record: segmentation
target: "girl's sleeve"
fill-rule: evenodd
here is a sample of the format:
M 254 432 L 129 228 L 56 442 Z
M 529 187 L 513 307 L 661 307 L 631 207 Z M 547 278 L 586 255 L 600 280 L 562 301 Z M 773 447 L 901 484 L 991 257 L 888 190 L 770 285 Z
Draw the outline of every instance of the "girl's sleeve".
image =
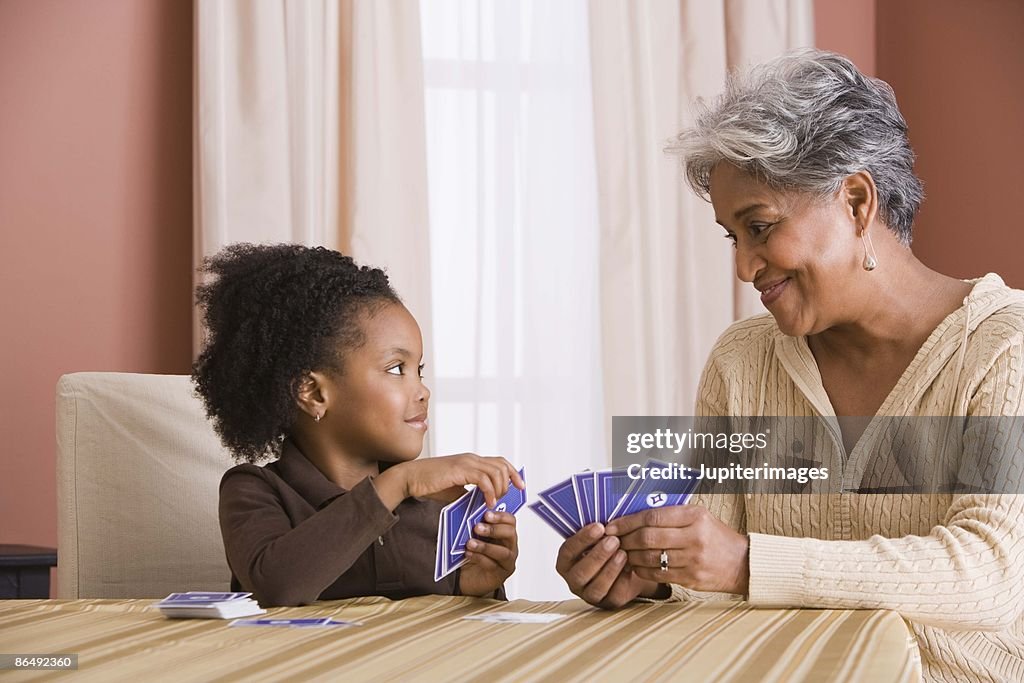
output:
M 223 477 L 220 487 L 219 514 L 222 536 L 229 565 L 245 590 L 251 591 L 263 606 L 286 606 L 313 603 L 321 593 L 349 569 L 366 549 L 398 521 L 398 517 L 382 503 L 370 478 L 365 479 L 294 528 L 278 494 L 259 468 L 251 465 L 242 465 L 229 470 Z
M 1021 422 L 1022 374 L 1024 355 L 1018 342 L 999 355 L 974 392 L 967 414 L 974 416 L 1001 415 L 1010 417 L 971 419 L 962 435 L 966 459 L 997 457 L 1011 466 L 1006 477 L 988 492 L 955 495 L 942 520 L 928 535 L 893 538 L 877 535 L 858 541 L 835 541 L 750 533 L 750 602 L 763 606 L 890 609 L 899 612 L 903 617 L 946 629 L 1001 630 L 1013 625 L 1024 608 L 1024 495 L 1014 493 L 1020 490 L 1020 441 L 1012 436 Z M 992 425 L 1011 430 L 1001 444 L 1010 450 L 989 449 Z

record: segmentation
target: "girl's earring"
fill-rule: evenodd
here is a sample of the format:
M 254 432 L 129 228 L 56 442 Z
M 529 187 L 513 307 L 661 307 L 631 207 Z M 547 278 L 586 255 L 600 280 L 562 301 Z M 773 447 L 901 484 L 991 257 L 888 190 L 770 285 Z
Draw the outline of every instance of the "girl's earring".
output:
M 872 271 L 876 268 L 878 264 L 874 249 L 869 236 L 866 230 L 861 230 L 861 236 L 864 247 L 864 257 L 862 265 L 865 271 Z
M 318 412 L 316 413 L 315 414 L 314 421 L 318 423 L 321 419 L 322 415 Z

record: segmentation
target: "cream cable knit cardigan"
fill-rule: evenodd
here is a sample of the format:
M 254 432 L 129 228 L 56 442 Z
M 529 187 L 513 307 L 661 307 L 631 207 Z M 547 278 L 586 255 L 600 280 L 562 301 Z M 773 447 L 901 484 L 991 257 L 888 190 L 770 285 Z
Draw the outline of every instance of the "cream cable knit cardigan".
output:
M 704 495 L 697 501 L 734 528 L 750 535 L 748 600 L 755 605 L 830 608 L 875 608 L 895 610 L 907 620 L 920 645 L 925 681 L 996 680 L 1024 681 L 1024 495 L 884 494 L 845 493 L 832 495 Z M 977 280 L 964 305 L 942 321 L 925 342 L 877 413 L 888 416 L 983 415 L 1024 415 L 1024 292 L 1007 288 L 999 277 L 991 274 Z M 734 324 L 718 339 L 703 373 L 697 403 L 697 415 L 835 416 L 805 338 L 783 336 L 770 315 L 761 315 Z M 870 426 L 845 461 L 852 468 L 870 449 Z M 680 600 L 713 597 L 674 586 L 674 596 Z M 832 444 L 843 455 L 841 440 Z

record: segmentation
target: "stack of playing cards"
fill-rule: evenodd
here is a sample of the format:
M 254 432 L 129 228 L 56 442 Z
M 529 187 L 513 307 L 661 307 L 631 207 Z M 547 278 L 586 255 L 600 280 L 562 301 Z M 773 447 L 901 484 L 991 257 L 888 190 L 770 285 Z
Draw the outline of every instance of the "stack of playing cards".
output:
M 507 493 L 498 500 L 493 508 L 486 508 L 482 492 L 475 486 L 457 500 L 442 509 L 438 527 L 435 581 L 439 580 L 466 563 L 466 545 L 473 536 L 472 529 L 481 522 L 485 513 L 489 510 L 514 514 L 526 503 L 526 492 L 510 484 Z M 525 469 L 519 469 L 519 475 L 525 481 Z
M 643 468 L 671 471 L 678 476 L 672 478 L 630 477 L 628 469 L 613 469 L 594 472 L 587 471 L 577 474 L 539 493 L 540 500 L 529 505 L 531 509 L 564 538 L 571 536 L 587 525 L 596 522 L 605 524 L 614 519 L 652 508 L 686 504 L 699 482 L 699 472 L 687 467 L 672 467 L 667 463 L 649 459 Z
M 251 597 L 251 592 L 194 592 L 173 593 L 154 605 L 166 616 L 172 618 L 197 618 L 230 619 L 266 613 Z

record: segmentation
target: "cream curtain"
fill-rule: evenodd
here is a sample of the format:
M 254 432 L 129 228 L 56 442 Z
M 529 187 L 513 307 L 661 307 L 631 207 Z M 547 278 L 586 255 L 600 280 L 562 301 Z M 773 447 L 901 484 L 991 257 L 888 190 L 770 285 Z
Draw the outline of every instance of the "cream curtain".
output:
M 338 5 L 330 0 L 197 0 L 194 118 L 194 262 L 197 267 L 203 258 L 234 242 L 291 242 L 338 247 L 339 115 Z M 201 341 L 199 324 L 194 325 L 195 350 Z
M 433 428 L 438 454 L 470 450 L 487 455 L 500 454 L 526 470 L 530 497 L 570 475 L 604 461 L 596 236 L 598 231 L 586 0 L 505 0 L 497 2 L 421 0 L 426 96 L 435 332 L 433 345 L 436 357 L 432 404 Z M 519 514 L 520 554 L 516 572 L 505 585 L 511 597 L 548 600 L 572 597 L 552 567 L 561 539 L 528 510 Z
M 730 322 L 762 310 L 753 288 L 735 279 L 732 250 L 713 221 L 712 209 L 684 185 L 678 164 L 662 152 L 666 142 L 691 120 L 691 101 L 719 93 L 729 68 L 760 61 L 795 47 L 812 44 L 812 0 L 590 0 L 590 36 L 594 99 L 594 118 L 600 209 L 602 339 L 605 415 L 691 414 L 698 378 L 713 342 Z
M 349 253 L 359 261 L 387 268 L 397 289 L 430 338 L 430 275 L 428 249 L 425 144 L 419 10 L 416 0 L 196 0 L 194 263 L 234 242 L 283 242 L 322 245 Z M 201 343 L 199 324 L 194 325 L 195 350 Z
M 428 381 L 434 365 L 431 358 L 432 334 L 430 241 L 427 190 L 426 135 L 424 105 L 424 83 L 419 6 L 417 0 L 356 0 L 342 3 L 344 59 L 349 63 L 351 86 L 343 95 L 346 120 L 343 174 L 345 178 L 341 228 L 342 246 L 358 261 L 385 268 L 404 302 L 420 324 L 424 339 Z

